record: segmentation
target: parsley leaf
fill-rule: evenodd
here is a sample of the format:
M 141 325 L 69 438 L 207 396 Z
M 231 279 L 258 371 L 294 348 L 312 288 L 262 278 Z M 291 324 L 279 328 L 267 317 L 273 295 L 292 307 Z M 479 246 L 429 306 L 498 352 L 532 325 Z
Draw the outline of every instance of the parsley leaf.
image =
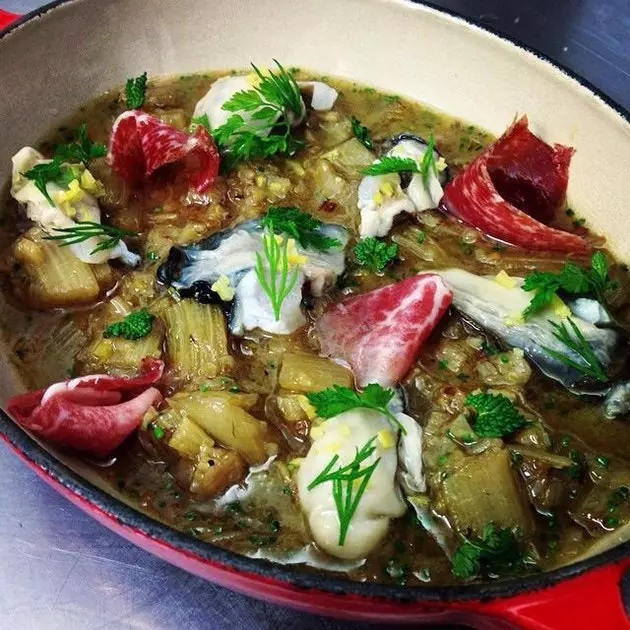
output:
M 475 418 L 471 426 L 476 434 L 482 437 L 490 437 L 497 438 L 506 436 L 523 427 L 527 424 L 526 420 L 517 410 L 511 400 L 502 394 L 479 393 L 475 394 L 467 394 L 465 403 L 475 411 Z
M 92 159 L 105 156 L 108 150 L 104 144 L 94 142 L 88 137 L 86 129 L 86 124 L 82 123 L 77 130 L 75 135 L 76 139 L 73 143 L 59 144 L 55 147 L 54 158 L 61 162 L 79 161 L 86 165 Z
M 318 416 L 327 419 L 356 408 L 365 408 L 377 411 L 388 417 L 392 421 L 405 433 L 404 429 L 392 413 L 388 410 L 387 406 L 394 396 L 394 390 L 384 388 L 377 384 L 370 383 L 360 393 L 349 388 L 338 385 L 334 385 L 319 392 L 306 393 L 309 401 L 315 409 Z
M 125 95 L 126 107 L 129 109 L 136 109 L 142 107 L 145 102 L 147 77 L 147 72 L 144 72 L 143 74 L 137 77 L 127 79 L 125 89 Z
M 269 206 L 266 214 L 261 218 L 261 226 L 272 229 L 278 234 L 285 233 L 292 237 L 304 248 L 311 248 L 323 251 L 342 244 L 339 240 L 325 236 L 317 230 L 322 226 L 322 222 L 318 219 L 296 207 Z
M 47 183 L 55 183 L 61 186 L 67 186 L 73 180 L 79 176 L 78 170 L 70 165 L 62 164 L 58 158 L 51 161 L 37 164 L 23 174 L 23 176 L 32 181 L 40 192 L 45 196 L 51 206 L 55 205 L 46 188 Z
M 484 526 L 480 536 L 473 539 L 462 536 L 462 542 L 451 558 L 453 576 L 463 579 L 470 579 L 481 575 L 482 577 L 503 576 L 521 572 L 530 560 L 526 555 L 519 540 L 517 531 L 509 528 L 501 528 L 497 529 L 494 523 L 489 523 Z
M 550 304 L 555 294 L 561 290 L 571 294 L 595 293 L 600 302 L 605 303 L 605 293 L 612 287 L 608 277 L 608 265 L 605 254 L 597 250 L 591 257 L 591 269 L 585 269 L 571 262 L 565 263 L 559 273 L 534 271 L 526 276 L 522 286 L 522 290 L 535 292 L 530 303 L 523 312 L 523 317 L 526 318 L 541 310 Z
M 116 337 L 123 337 L 128 340 L 134 340 L 145 337 L 152 331 L 154 316 L 145 307 L 128 314 L 122 321 L 111 324 L 104 330 L 103 335 L 105 338 Z
M 369 150 L 373 150 L 373 144 L 370 135 L 369 131 L 367 127 L 363 126 L 358 118 L 352 115 L 351 120 L 351 125 L 354 136 Z
M 362 174 L 371 176 L 375 176 L 393 173 L 410 172 L 419 173 L 420 169 L 416 161 L 410 158 L 403 158 L 391 156 L 383 156 L 371 165 L 361 170 Z
M 359 241 L 353 248 L 354 255 L 358 264 L 367 268 L 376 273 L 382 273 L 387 265 L 393 261 L 396 257 L 398 252 L 398 245 L 395 243 L 389 243 L 376 237 L 369 237 Z

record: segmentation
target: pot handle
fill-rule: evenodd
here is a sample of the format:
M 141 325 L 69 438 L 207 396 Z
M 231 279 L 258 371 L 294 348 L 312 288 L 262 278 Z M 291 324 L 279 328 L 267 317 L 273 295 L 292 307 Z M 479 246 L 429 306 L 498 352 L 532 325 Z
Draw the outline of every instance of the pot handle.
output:
M 0 9 L 0 30 L 4 29 L 4 28 L 9 26 L 14 21 L 21 17 L 21 15 L 13 13 Z
M 621 581 L 625 572 L 630 566 L 630 557 L 619 562 L 605 565 L 574 578 L 568 578 L 554 587 L 509 598 L 495 600 L 482 606 L 483 611 L 514 624 L 514 627 L 524 630 L 558 630 L 562 628 L 581 629 L 601 628 L 608 630 L 630 630 L 630 621 L 621 596 Z

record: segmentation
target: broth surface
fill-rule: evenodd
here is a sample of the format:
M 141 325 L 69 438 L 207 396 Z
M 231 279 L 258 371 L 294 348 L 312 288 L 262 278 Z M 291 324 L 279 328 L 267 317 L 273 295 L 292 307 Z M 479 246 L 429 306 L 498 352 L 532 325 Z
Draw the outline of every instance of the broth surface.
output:
M 302 570 L 331 571 L 357 580 L 402 584 L 445 584 L 455 582 L 449 561 L 440 545 L 412 510 L 392 521 L 386 540 L 363 562 L 341 561 L 314 549 L 297 497 L 294 470 L 308 450 L 309 421 L 286 422 L 278 408 L 279 372 L 287 352 L 319 356 L 318 339 L 312 325 L 324 306 L 428 270 L 460 268 L 483 276 L 503 271 L 518 278 L 534 270 L 559 271 L 568 256 L 527 251 L 497 243 L 434 209 L 398 220 L 389 236 L 399 247 L 399 258 L 379 276 L 351 263 L 333 291 L 307 302 L 307 325 L 288 337 L 257 331 L 228 339 L 232 364 L 216 377 L 181 378 L 168 366 L 160 387 L 166 396 L 183 391 L 219 391 L 258 394 L 249 414 L 268 422 L 270 439 L 280 447 L 276 459 L 266 467 L 250 469 L 244 481 L 208 499 L 188 490 L 186 467 L 152 431 L 150 424 L 129 438 L 105 466 L 99 463 L 98 472 L 144 510 L 192 536 L 249 555 L 298 564 Z M 65 309 L 28 307 L 29 286 L 13 253 L 13 244 L 28 227 L 15 201 L 6 197 L 1 234 L 4 256 L 2 320 L 3 335 L 28 389 L 40 388 L 68 377 L 95 373 L 134 374 L 124 362 L 100 355 L 96 343 L 119 301 L 135 309 L 145 306 L 158 313 L 177 298 L 155 282 L 155 272 L 174 244 L 188 244 L 262 214 L 269 205 L 295 206 L 328 223 L 341 224 L 352 232 L 348 252 L 358 238 L 357 190 L 362 175 L 335 156 L 335 148 L 352 136 L 349 120 L 354 115 L 369 129 L 375 143 L 405 131 L 426 138 L 431 133 L 453 176 L 494 139 L 487 132 L 416 102 L 332 77 L 311 77 L 299 71 L 300 78 L 316 78 L 332 85 L 341 93 L 332 112 L 310 112 L 303 133 L 305 147 L 294 156 L 241 163 L 221 178 L 204 199 L 194 195 L 176 178 L 159 177 L 143 189 L 131 190 L 99 157 L 89 168 L 105 186 L 104 221 L 140 234 L 126 243 L 143 257 L 140 266 L 132 270 L 117 264 L 110 265 L 111 277 L 94 305 Z M 625 495 L 614 505 L 615 491 L 630 487 L 630 427 L 621 420 L 604 420 L 598 399 L 575 396 L 533 368 L 525 383 L 505 384 L 523 369 L 523 357 L 497 343 L 451 308 L 423 346 L 413 368 L 402 383 L 409 413 L 430 432 L 425 462 L 429 486 L 429 511 L 447 526 L 445 484 L 464 462 L 481 456 L 445 437 L 439 426 L 447 428 L 460 415 L 465 394 L 488 385 L 488 370 L 505 377 L 499 386 L 514 395 L 524 409 L 544 422 L 544 436 L 526 428 L 499 446 L 509 456 L 519 497 L 529 518 L 527 540 L 541 570 L 575 561 L 605 536 L 626 525 L 629 513 Z M 185 130 L 196 104 L 222 72 L 162 78 L 149 83 L 145 111 Z M 111 91 L 88 104 L 37 146 L 47 156 L 56 143 L 71 141 L 73 130 L 85 120 L 90 137 L 106 144 L 114 119 L 124 110 L 119 91 Z M 548 452 L 571 460 L 574 466 L 550 470 L 549 464 L 527 458 L 527 450 L 543 444 Z M 559 226 L 584 234 L 599 246 L 604 240 L 589 233 L 578 215 L 569 209 L 556 219 Z M 626 268 L 614 266 L 610 272 L 620 279 L 616 310 L 623 316 L 627 299 Z M 590 260 L 577 257 L 575 263 L 588 266 Z

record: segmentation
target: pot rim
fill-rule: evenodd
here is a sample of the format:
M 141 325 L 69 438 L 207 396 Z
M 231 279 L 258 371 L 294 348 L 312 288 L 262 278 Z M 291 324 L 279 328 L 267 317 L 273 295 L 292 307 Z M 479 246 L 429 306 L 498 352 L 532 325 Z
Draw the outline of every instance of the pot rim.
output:
M 115 519 L 119 524 L 162 542 L 181 554 L 192 555 L 205 562 L 219 565 L 222 569 L 239 573 L 250 579 L 273 579 L 279 583 L 301 589 L 401 602 L 465 602 L 506 598 L 545 589 L 565 580 L 577 577 L 592 569 L 617 562 L 630 555 L 630 540 L 595 556 L 546 572 L 494 582 L 444 586 L 418 586 L 406 587 L 360 582 L 303 571 L 262 559 L 253 559 L 187 535 L 129 506 L 80 476 L 40 445 L 12 420 L 4 410 L 0 409 L 0 437 L 54 481 L 103 512 L 108 519 Z M 568 76 L 600 99 L 626 122 L 630 123 L 630 112 L 589 81 L 569 68 L 516 38 L 506 36 L 493 28 L 426 0 L 404 0 L 443 14 L 489 34 L 534 56 Z M 21 16 L 0 32 L 0 42 L 14 30 L 64 5 L 81 2 L 83 0 L 55 0 Z

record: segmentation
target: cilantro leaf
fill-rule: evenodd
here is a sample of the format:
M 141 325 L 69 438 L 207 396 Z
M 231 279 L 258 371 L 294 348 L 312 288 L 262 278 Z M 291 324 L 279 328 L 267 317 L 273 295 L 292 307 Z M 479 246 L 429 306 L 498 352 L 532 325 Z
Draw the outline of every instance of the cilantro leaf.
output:
M 73 143 L 59 144 L 55 147 L 54 158 L 61 162 L 67 162 L 74 161 L 81 162 L 86 165 L 92 159 L 105 156 L 108 150 L 104 144 L 94 142 L 88 137 L 85 122 L 78 127 L 75 135 L 76 139 Z
M 122 321 L 111 324 L 104 330 L 103 335 L 105 338 L 116 337 L 123 337 L 128 340 L 134 340 L 145 337 L 152 331 L 154 316 L 145 307 L 128 314 Z
M 351 125 L 354 136 L 369 150 L 373 150 L 373 143 L 371 139 L 369 131 L 366 127 L 362 125 L 360 121 L 356 116 L 351 116 Z
M 296 207 L 269 206 L 266 214 L 261 218 L 261 226 L 274 230 L 277 234 L 285 233 L 296 240 L 303 248 L 313 248 L 318 250 L 325 251 L 333 247 L 342 245 L 339 240 L 325 236 L 318 229 L 322 226 L 322 222 L 318 219 Z
M 359 241 L 353 248 L 354 255 L 358 264 L 367 268 L 376 273 L 382 273 L 387 265 L 395 259 L 398 253 L 398 245 L 395 243 L 389 243 L 376 237 L 369 237 Z
M 560 290 L 570 294 L 577 294 L 594 293 L 599 301 L 605 306 L 605 293 L 612 287 L 608 277 L 608 265 L 605 254 L 597 250 L 592 256 L 590 269 L 585 269 L 571 262 L 566 262 L 558 273 L 534 271 L 524 278 L 522 289 L 526 291 L 535 291 L 530 303 L 522 314 L 526 318 L 541 310 L 550 304 L 555 294 Z
M 523 427 L 527 424 L 526 420 L 517 410 L 514 404 L 504 394 L 476 393 L 467 395 L 464 403 L 475 411 L 475 416 L 472 427 L 476 434 L 482 437 L 492 437 L 497 438 L 506 436 Z
M 49 183 L 55 183 L 61 186 L 67 186 L 71 181 L 79 176 L 78 171 L 70 165 L 63 164 L 57 158 L 50 161 L 37 164 L 23 174 L 23 176 L 32 181 L 40 192 L 45 196 L 51 206 L 55 205 L 47 190 L 46 185 Z
M 145 104 L 147 76 L 147 72 L 144 72 L 143 74 L 137 77 L 127 79 L 125 89 L 125 97 L 126 107 L 129 109 L 136 109 L 141 107 Z
M 371 165 L 361 170 L 362 174 L 371 176 L 375 176 L 393 173 L 410 172 L 419 173 L 420 169 L 416 161 L 410 158 L 403 158 L 391 156 L 382 157 Z
M 394 390 L 384 388 L 377 384 L 370 383 L 360 393 L 349 388 L 335 385 L 318 392 L 306 393 L 309 401 L 315 409 L 318 416 L 327 419 L 356 408 L 365 408 L 377 411 L 385 415 L 397 425 L 405 433 L 395 416 L 388 410 L 387 406 L 394 396 Z
M 453 575 L 462 579 L 470 579 L 480 575 L 485 578 L 511 575 L 521 572 L 531 560 L 525 553 L 517 531 L 509 528 L 498 528 L 491 522 L 485 525 L 479 537 L 469 538 L 462 536 L 462 542 L 451 558 L 452 570 Z

